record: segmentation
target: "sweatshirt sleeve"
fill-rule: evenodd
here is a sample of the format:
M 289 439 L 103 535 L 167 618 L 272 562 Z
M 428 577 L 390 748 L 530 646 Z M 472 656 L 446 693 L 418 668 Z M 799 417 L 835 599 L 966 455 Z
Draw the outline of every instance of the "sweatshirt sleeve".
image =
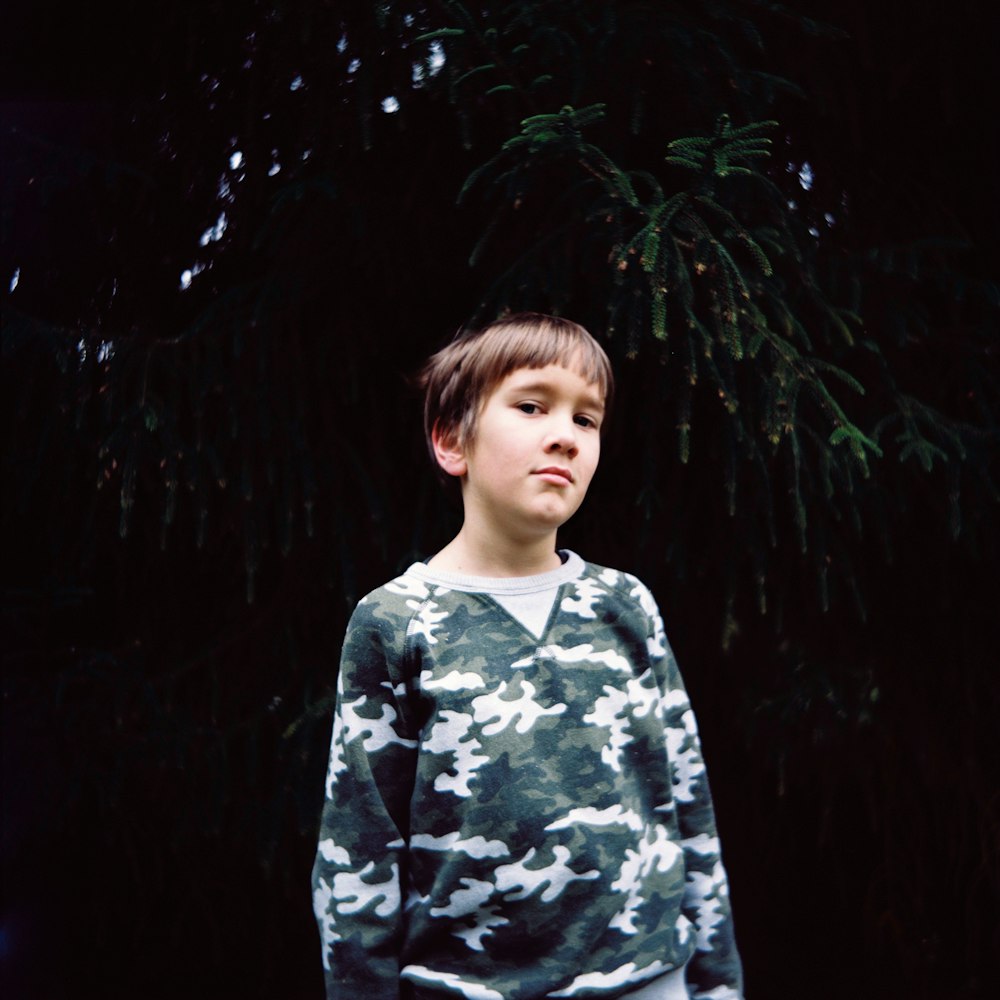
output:
M 347 1000 L 363 996 L 368 1000 L 399 1000 L 399 954 L 405 886 L 405 856 L 409 805 L 418 745 L 407 718 L 407 683 L 402 664 L 407 618 L 393 613 L 373 594 L 357 607 L 348 626 L 340 666 L 330 757 L 317 853 L 313 870 L 313 905 L 320 932 L 328 1000 Z
M 693 1000 L 743 1000 L 742 966 L 735 941 L 727 875 L 723 865 L 713 806 L 695 718 L 675 657 L 664 632 L 661 616 L 651 593 L 640 583 L 639 599 L 649 617 L 649 650 L 664 693 L 664 728 L 672 774 L 673 795 L 686 870 L 683 910 L 695 933 L 695 951 L 687 967 L 688 987 Z

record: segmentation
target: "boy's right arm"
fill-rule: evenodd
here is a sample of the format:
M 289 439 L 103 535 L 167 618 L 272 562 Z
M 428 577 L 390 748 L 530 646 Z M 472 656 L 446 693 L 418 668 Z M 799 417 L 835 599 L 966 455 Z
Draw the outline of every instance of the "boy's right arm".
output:
M 398 1000 L 408 810 L 418 744 L 408 731 L 405 680 L 401 668 L 406 619 L 386 612 L 375 600 L 359 604 L 349 624 L 341 661 L 329 765 L 318 849 L 313 872 L 313 904 L 321 935 L 328 1000 L 363 996 L 368 1000 Z

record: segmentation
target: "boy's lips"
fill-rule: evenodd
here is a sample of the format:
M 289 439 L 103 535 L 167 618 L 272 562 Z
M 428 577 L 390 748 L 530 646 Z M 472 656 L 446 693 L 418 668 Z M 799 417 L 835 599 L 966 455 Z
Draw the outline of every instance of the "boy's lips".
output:
M 554 482 L 558 484 L 575 482 L 571 471 L 567 468 L 554 466 L 550 466 L 536 470 L 535 474 L 541 476 L 550 482 Z

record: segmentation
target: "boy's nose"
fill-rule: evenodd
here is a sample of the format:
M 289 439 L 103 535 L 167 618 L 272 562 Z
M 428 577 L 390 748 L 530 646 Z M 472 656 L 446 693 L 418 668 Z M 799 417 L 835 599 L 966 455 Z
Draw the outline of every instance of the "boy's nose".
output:
M 546 451 L 564 453 L 571 457 L 577 453 L 578 449 L 574 425 L 568 424 L 559 426 L 553 430 L 546 445 Z

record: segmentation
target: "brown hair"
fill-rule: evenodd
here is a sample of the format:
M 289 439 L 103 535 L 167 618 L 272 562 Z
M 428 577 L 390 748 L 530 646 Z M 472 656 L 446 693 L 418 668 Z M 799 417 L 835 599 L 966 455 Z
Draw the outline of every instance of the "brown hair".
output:
M 590 333 L 580 325 L 563 318 L 537 313 L 521 312 L 502 318 L 477 331 L 462 330 L 446 347 L 431 356 L 420 373 L 418 383 L 424 394 L 424 430 L 429 451 L 434 455 L 432 437 L 435 427 L 442 432 L 454 434 L 464 446 L 474 441 L 477 418 L 490 393 L 511 372 L 521 368 L 536 369 L 555 363 L 571 368 L 588 381 L 598 386 L 608 409 L 613 395 L 613 374 L 607 355 Z

